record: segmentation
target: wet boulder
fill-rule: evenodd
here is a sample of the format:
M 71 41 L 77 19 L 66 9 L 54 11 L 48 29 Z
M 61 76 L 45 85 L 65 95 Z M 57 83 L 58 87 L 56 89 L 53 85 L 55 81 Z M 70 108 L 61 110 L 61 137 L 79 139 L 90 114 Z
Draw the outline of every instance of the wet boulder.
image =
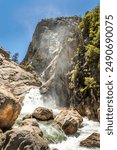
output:
M 58 125 L 52 121 L 43 121 L 39 122 L 39 123 L 41 130 L 42 128 L 44 140 L 45 138 L 50 144 L 53 143 L 55 144 L 60 143 L 63 141 L 64 141 L 68 138 L 67 137 L 59 125 Z
M 92 134 L 84 140 L 80 142 L 80 146 L 87 147 L 98 147 L 99 149 L 100 145 L 100 134 L 98 133 L 94 133 Z
M 39 136 L 43 137 L 43 133 L 39 126 L 39 124 L 37 120 L 33 118 L 31 118 L 23 120 L 20 124 L 20 127 L 25 126 L 29 126 L 38 127 L 38 132 Z
M 52 110 L 42 107 L 37 107 L 39 108 L 36 108 L 32 114 L 32 118 L 33 117 L 42 121 L 47 121 L 53 119 L 53 114 Z
M 83 120 L 83 119 L 79 113 L 75 110 L 71 109 L 72 110 L 63 110 L 58 114 L 54 120 L 55 122 L 61 126 L 64 132 L 68 135 L 76 133 L 81 124 Z
M 15 97 L 10 91 L 5 88 L 6 87 L 1 86 L 0 89 L 0 129 L 4 130 L 4 131 L 11 128 L 15 122 L 15 121 L 20 113 L 21 107 L 18 97 Z
M 46 140 L 43 139 L 42 134 L 40 134 L 40 128 L 36 126 L 35 125 L 38 125 L 36 124 L 34 125 L 34 120 L 32 121 L 33 123 L 32 123 L 28 119 L 26 124 L 26 119 L 24 125 L 21 126 L 17 128 L 15 128 L 4 133 L 5 134 L 1 136 L 0 141 L 0 150 L 25 150 L 23 149 L 28 150 L 50 150 L 50 149 Z
M 28 118 L 30 119 L 24 119 L 20 124 L 20 126 L 24 126 L 27 125 L 39 127 L 39 125 L 36 119 L 32 118 Z

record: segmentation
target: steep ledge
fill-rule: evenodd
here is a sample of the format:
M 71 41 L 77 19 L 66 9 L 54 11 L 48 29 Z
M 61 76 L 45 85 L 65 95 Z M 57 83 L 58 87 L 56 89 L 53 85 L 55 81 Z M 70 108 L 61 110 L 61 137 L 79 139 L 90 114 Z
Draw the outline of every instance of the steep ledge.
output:
M 41 20 L 43 21 L 39 22 L 34 33 L 32 41 L 29 46 L 27 54 L 22 63 L 22 64 L 26 66 L 30 66 L 39 76 L 42 80 L 43 84 L 40 89 L 41 93 L 45 95 L 45 99 L 47 100 L 53 98 L 55 99 L 58 105 L 64 106 L 69 105 L 68 103 L 69 95 L 67 77 L 67 72 L 70 70 L 71 66 L 71 60 L 73 57 L 77 46 L 75 32 L 75 26 L 79 23 L 80 19 L 79 17 L 75 16 L 73 17 L 64 17 L 53 19 Z
M 17 64 L 10 60 L 9 55 L 6 51 L 1 48 L 0 49 L 0 87 L 4 86 L 6 89 L 7 90 L 8 90 L 13 94 L 16 96 L 17 96 L 21 97 L 23 93 L 32 87 L 32 86 L 36 85 L 36 81 L 34 75 L 30 74 L 32 73 L 27 72 L 23 69 Z

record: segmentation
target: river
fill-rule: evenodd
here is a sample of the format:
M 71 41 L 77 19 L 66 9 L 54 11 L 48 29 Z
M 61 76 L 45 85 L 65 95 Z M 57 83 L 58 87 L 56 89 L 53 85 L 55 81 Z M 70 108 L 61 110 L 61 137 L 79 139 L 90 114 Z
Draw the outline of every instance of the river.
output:
M 48 122 L 44 122 L 40 121 L 39 124 L 40 127 L 44 134 L 44 136 L 48 138 L 49 137 L 52 142 L 52 143 L 48 145 L 50 146 L 51 150 L 54 148 L 56 148 L 59 150 L 99 150 L 99 148 L 88 148 L 80 147 L 79 145 L 80 141 L 84 140 L 85 139 L 94 132 L 98 132 L 99 134 L 99 122 L 95 122 L 85 117 L 84 119 L 83 117 L 83 122 L 78 130 L 76 135 L 72 136 L 66 136 L 63 131 L 53 126 Z M 34 110 L 36 108 L 41 106 L 44 107 L 48 108 L 53 110 L 54 115 L 56 116 L 61 110 L 60 108 L 56 107 L 54 100 L 52 101 L 45 102 L 44 103 L 43 98 L 40 93 L 38 88 L 33 88 L 28 92 L 26 93 L 23 106 L 21 112 L 20 117 L 18 118 L 19 120 L 24 116 L 27 114 L 31 114 Z

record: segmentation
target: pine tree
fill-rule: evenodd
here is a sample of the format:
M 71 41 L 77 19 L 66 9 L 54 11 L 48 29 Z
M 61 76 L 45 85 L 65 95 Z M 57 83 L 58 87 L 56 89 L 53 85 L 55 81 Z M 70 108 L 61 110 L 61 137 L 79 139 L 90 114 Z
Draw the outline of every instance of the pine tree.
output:
M 18 61 L 19 53 L 17 52 L 12 56 L 12 60 L 17 63 L 18 63 Z

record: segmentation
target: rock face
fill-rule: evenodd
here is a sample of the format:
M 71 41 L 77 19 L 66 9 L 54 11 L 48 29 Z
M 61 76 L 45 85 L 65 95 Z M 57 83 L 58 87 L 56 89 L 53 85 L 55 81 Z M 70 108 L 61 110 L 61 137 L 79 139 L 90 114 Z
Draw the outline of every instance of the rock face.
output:
M 0 88 L 0 129 L 5 130 L 10 129 L 14 123 L 18 116 L 20 112 L 21 108 L 21 106 L 19 102 L 19 99 L 13 95 L 10 91 L 6 91 L 8 90 L 2 86 Z
M 32 114 L 32 116 L 36 118 L 37 119 L 41 120 L 42 121 L 47 121 L 51 119 L 53 119 L 53 114 L 52 110 L 46 109 L 48 108 L 39 107 L 37 108 L 36 108 Z
M 17 96 L 21 96 L 26 91 L 34 85 L 36 84 L 36 81 L 34 75 L 30 74 L 32 73 L 27 72 L 23 69 L 20 66 L 9 59 L 9 54 L 2 49 L 0 47 L 0 87 L 3 86 L 7 89 L 11 91 L 11 93 L 12 93 Z
M 0 139 L 3 135 L 3 132 L 0 128 Z
M 81 102 L 77 107 L 79 112 L 81 115 L 81 116 L 85 117 L 86 116 L 90 119 L 94 120 L 95 121 L 100 121 L 100 114 L 99 107 L 99 103 L 95 102 L 91 103 L 91 99 L 90 98 L 87 102 L 85 101 L 85 103 L 88 103 L 86 104 L 84 104 L 84 102 Z
M 25 150 L 23 149 L 28 150 L 50 150 L 49 146 L 48 148 L 48 143 L 41 137 L 40 136 L 40 129 L 38 127 L 34 126 L 24 125 L 24 126 L 10 130 L 6 132 L 5 133 L 0 139 L 0 149 L 3 150 Z
M 80 146 L 87 147 L 100 147 L 100 137 L 99 133 L 94 133 L 89 136 L 89 137 L 84 140 L 80 142 Z
M 33 68 L 43 81 L 43 84 L 40 89 L 41 93 L 44 94 L 46 100 L 51 99 L 55 99 L 58 105 L 62 105 L 63 106 L 68 105 L 68 101 L 69 94 L 67 86 L 67 77 L 66 75 L 71 66 L 70 61 L 71 63 L 71 58 L 73 57 L 76 47 L 75 26 L 79 23 L 80 19 L 80 18 L 76 16 L 74 17 L 68 17 L 64 18 L 64 17 L 53 19 L 41 20 L 43 21 L 39 22 L 34 33 L 32 42 L 31 42 L 26 56 L 22 63 L 23 64 L 32 66 Z
M 27 72 L 14 62 L 10 60 L 9 55 L 4 49 L 0 48 L 0 127 L 3 131 L 4 130 L 11 128 L 18 116 L 20 112 L 21 108 L 21 103 L 23 94 L 37 83 L 36 82 L 34 75 L 30 74 L 32 73 Z
M 78 126 L 79 128 L 81 124 L 83 120 L 83 119 L 80 115 L 76 110 L 64 110 L 62 111 L 58 114 L 54 120 L 55 120 L 55 122 L 61 126 L 65 133 L 69 135 L 69 134 L 73 134 L 77 132 L 78 128 Z

